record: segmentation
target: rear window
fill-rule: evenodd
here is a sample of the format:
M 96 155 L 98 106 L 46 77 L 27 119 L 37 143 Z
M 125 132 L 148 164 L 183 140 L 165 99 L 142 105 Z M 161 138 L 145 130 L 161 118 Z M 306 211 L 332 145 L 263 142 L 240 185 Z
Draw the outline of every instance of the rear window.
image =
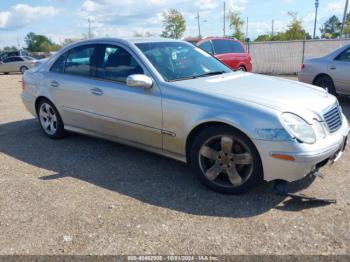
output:
M 216 39 L 212 40 L 212 41 L 214 48 L 216 54 L 235 53 L 244 53 L 245 51 L 242 45 L 238 42 L 230 40 Z

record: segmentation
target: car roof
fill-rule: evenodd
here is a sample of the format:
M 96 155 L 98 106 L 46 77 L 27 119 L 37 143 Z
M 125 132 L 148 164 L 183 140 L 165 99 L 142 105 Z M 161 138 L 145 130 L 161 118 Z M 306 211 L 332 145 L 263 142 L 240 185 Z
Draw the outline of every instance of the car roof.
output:
M 203 40 L 201 41 L 208 40 L 213 40 L 217 39 L 218 40 L 228 40 L 238 42 L 240 41 L 234 38 L 224 37 L 206 37 L 200 40 Z
M 78 41 L 72 44 L 72 45 L 85 43 L 87 44 L 89 43 L 94 44 L 100 42 L 98 41 L 104 42 L 106 41 L 111 42 L 115 42 L 113 41 L 120 42 L 126 42 L 136 44 L 141 43 L 145 43 L 164 42 L 185 42 L 181 40 L 172 39 L 168 38 L 160 38 L 162 37 L 154 38 L 149 37 L 151 38 L 146 37 L 142 38 L 143 37 L 131 38 L 116 38 L 107 37 L 103 38 L 95 38 L 87 40 L 84 40 Z

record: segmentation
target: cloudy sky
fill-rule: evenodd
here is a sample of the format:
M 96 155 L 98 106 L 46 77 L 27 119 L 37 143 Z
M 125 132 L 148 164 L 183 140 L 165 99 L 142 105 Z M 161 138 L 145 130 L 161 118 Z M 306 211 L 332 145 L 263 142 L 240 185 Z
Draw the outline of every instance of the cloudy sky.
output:
M 48 35 L 53 41 L 60 42 L 66 38 L 81 38 L 88 30 L 88 19 L 90 19 L 93 32 L 95 36 L 112 36 L 125 37 L 132 36 L 136 32 L 142 33 L 149 32 L 159 35 L 162 30 L 162 11 L 171 8 L 175 8 L 182 12 L 187 22 L 187 30 L 184 36 L 193 36 L 198 34 L 196 14 L 200 12 L 202 35 L 208 36 L 218 36 L 223 34 L 223 0 L 73 0 L 0 0 L 0 47 L 8 45 L 24 45 L 24 36 L 29 32 Z M 288 23 L 287 11 L 297 11 L 307 29 L 311 34 L 313 30 L 314 8 L 314 0 L 226 0 L 227 8 L 241 13 L 242 18 L 249 18 L 249 37 L 254 38 L 260 34 L 271 32 L 271 21 L 275 20 L 275 30 L 279 31 L 284 29 Z M 345 4 L 345 0 L 320 0 L 318 28 L 330 15 L 335 14 L 341 17 Z

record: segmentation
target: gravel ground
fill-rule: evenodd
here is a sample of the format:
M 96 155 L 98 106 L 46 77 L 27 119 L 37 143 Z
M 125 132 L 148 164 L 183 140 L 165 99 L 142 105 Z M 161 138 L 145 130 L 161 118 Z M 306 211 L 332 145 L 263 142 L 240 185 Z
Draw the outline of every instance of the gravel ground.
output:
M 309 195 L 337 199 L 337 204 L 328 205 L 301 203 L 274 195 L 269 184 L 265 183 L 250 192 L 240 196 L 227 196 L 212 192 L 203 187 L 184 164 L 163 157 L 99 139 L 73 134 L 60 141 L 50 140 L 43 135 L 36 120 L 26 111 L 20 100 L 20 75 L 0 75 L 0 254 L 213 254 L 217 255 L 232 254 L 350 254 L 350 153 L 348 148 L 341 160 L 333 166 L 324 169 L 325 179 L 306 179 L 291 186 L 296 190 L 302 190 Z M 341 100 L 345 112 L 350 120 L 350 98 Z

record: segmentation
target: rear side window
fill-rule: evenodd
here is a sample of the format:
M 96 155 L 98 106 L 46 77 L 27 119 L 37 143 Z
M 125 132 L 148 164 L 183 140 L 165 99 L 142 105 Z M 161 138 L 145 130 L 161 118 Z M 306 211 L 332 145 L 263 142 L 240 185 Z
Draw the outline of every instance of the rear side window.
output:
M 336 59 L 336 60 L 341 61 L 350 62 L 350 48 L 346 50 L 339 55 Z
M 64 73 L 65 62 L 66 60 L 67 54 L 64 54 L 60 56 L 55 62 L 51 68 L 51 70 L 50 71 L 58 73 Z
M 75 48 L 69 52 L 66 60 L 64 73 L 75 75 L 82 76 L 90 76 L 91 74 L 92 57 L 94 52 L 94 47 L 92 46 L 83 46 L 81 47 Z
M 203 50 L 210 54 L 211 54 L 215 53 L 213 52 L 213 48 L 211 42 L 209 41 L 207 41 L 203 43 L 198 46 L 199 47 Z
M 212 40 L 212 41 L 214 48 L 216 54 L 235 53 L 244 53 L 245 51 L 243 47 L 239 42 L 229 40 L 217 39 Z
M 13 58 L 11 57 L 9 58 L 7 58 L 3 60 L 3 63 L 8 63 L 13 61 Z

